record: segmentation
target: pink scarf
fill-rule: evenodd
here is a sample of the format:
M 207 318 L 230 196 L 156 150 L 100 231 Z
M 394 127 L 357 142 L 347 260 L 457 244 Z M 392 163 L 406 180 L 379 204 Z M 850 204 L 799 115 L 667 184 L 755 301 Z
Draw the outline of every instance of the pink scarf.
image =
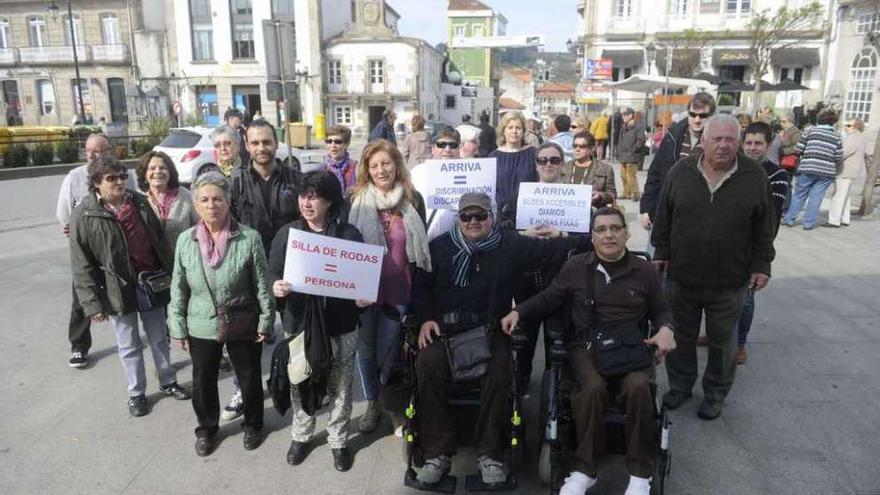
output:
M 149 192 L 150 202 L 154 207 L 160 220 L 167 221 L 172 206 L 178 195 L 178 188 L 167 189 L 163 198 L 160 202 L 151 190 Z
M 198 222 L 196 228 L 196 236 L 199 243 L 201 254 L 205 262 L 212 268 L 217 268 L 224 258 L 226 253 L 227 245 L 230 233 L 230 221 L 228 218 L 216 242 L 213 239 L 204 221 Z

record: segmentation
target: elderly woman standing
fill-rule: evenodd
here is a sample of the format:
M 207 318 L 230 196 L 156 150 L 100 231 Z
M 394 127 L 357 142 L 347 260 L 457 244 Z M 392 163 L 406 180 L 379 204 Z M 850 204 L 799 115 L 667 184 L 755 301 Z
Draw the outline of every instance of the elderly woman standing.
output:
M 332 359 L 325 365 L 329 401 L 332 406 L 327 427 L 328 440 L 333 456 L 335 469 L 342 472 L 350 470 L 352 458 L 346 446 L 352 407 L 351 389 L 358 338 L 356 331 L 359 311 L 354 301 L 296 293 L 289 282 L 283 280 L 289 233 L 291 229 L 362 243 L 363 238 L 356 228 L 340 220 L 339 216 L 344 206 L 342 189 L 333 174 L 323 171 L 314 171 L 304 174 L 299 187 L 298 203 L 302 218 L 282 227 L 273 240 L 269 262 L 269 271 L 273 284 L 274 296 L 286 300 L 282 311 L 282 322 L 286 334 L 296 334 L 304 330 L 311 339 L 321 338 L 320 329 L 308 327 L 296 329 L 296 324 L 304 321 L 308 305 L 317 301 L 323 309 L 325 337 L 329 339 L 332 349 Z M 315 428 L 315 410 L 310 414 L 304 407 L 297 386 L 291 386 L 292 418 L 292 440 L 287 456 L 288 464 L 295 465 L 301 464 L 307 455 Z M 310 364 L 315 362 L 309 355 Z
M 139 189 L 144 191 L 154 212 L 163 226 L 166 241 L 169 247 L 169 252 L 173 253 L 177 239 L 182 232 L 197 223 L 190 191 L 179 186 L 178 173 L 170 157 L 162 151 L 149 151 L 141 157 L 136 168 Z
M 147 415 L 146 378 L 142 346 L 138 333 L 138 320 L 140 316 L 159 378 L 160 391 L 179 400 L 189 399 L 189 394 L 176 383 L 176 373 L 170 362 L 170 350 L 166 339 L 165 310 L 167 291 L 162 291 L 153 297 L 147 297 L 138 283 L 142 275 L 171 271 L 171 255 L 162 232 L 162 226 L 144 196 L 126 188 L 128 173 L 122 164 L 111 158 L 99 158 L 92 165 L 90 173 L 90 192 L 74 210 L 70 238 L 74 287 L 85 314 L 94 322 L 110 321 L 115 333 L 119 356 L 128 381 L 129 413 L 136 417 Z
M 608 162 L 594 158 L 593 152 L 596 148 L 596 140 L 591 133 L 583 131 L 574 134 L 573 146 L 574 160 L 567 164 L 563 172 L 565 182 L 571 184 L 592 185 L 592 206 L 599 207 L 613 204 L 616 198 L 616 187 L 614 169 Z
M 490 153 L 488 157 L 495 157 L 497 162 L 496 199 L 499 217 L 504 222 L 515 221 L 516 215 L 516 208 L 519 186 L 520 182 L 537 182 L 538 177 L 535 167 L 535 161 L 536 151 L 534 147 L 527 145 L 524 139 L 526 130 L 526 120 L 520 112 L 507 112 L 501 119 L 498 129 L 498 148 Z
M 367 145 L 363 151 L 358 173 L 357 186 L 352 190 L 349 222 L 360 231 L 366 243 L 386 247 L 386 252 L 383 261 L 377 301 L 371 304 L 366 301 L 358 301 L 358 306 L 370 308 L 361 314 L 358 349 L 358 363 L 368 407 L 359 424 L 361 432 L 370 432 L 376 428 L 380 414 L 377 403 L 380 383 L 386 384 L 399 351 L 399 317 L 405 314 L 409 305 L 413 271 L 415 267 L 430 273 L 431 267 L 425 223 L 425 202 L 412 184 L 402 156 L 396 147 L 386 140 L 378 140 Z
M 244 402 L 243 441 L 245 450 L 256 449 L 262 441 L 263 411 L 263 397 L 261 381 L 261 343 L 272 333 L 275 315 L 275 303 L 266 274 L 267 263 L 260 235 L 254 230 L 235 221 L 229 213 L 229 187 L 225 178 L 218 172 L 207 172 L 196 179 L 192 185 L 196 211 L 200 219 L 196 225 L 183 233 L 178 240 L 176 247 L 169 313 L 170 334 L 181 349 L 190 351 L 193 368 L 193 405 L 198 421 L 195 449 L 198 456 L 208 456 L 215 448 L 220 414 L 217 380 L 222 350 L 225 343 L 240 384 Z M 221 314 L 230 322 L 244 321 L 253 326 L 241 334 L 227 337 L 220 343 Z
M 431 144 L 431 137 L 425 129 L 425 120 L 421 115 L 415 114 L 411 120 L 412 132 L 406 137 L 403 149 L 401 150 L 408 169 L 412 169 L 415 166 L 424 162 L 432 157 Z
M 237 131 L 231 127 L 227 126 L 219 126 L 212 131 L 211 138 L 214 148 L 214 155 L 219 169 L 225 177 L 230 177 L 234 169 L 239 168 L 242 164 L 242 159 L 239 151 L 242 145 L 241 139 Z
M 847 226 L 850 224 L 851 194 L 853 181 L 864 177 L 866 172 L 865 161 L 867 146 L 867 141 L 864 135 L 864 122 L 859 119 L 854 119 L 845 125 L 846 136 L 843 143 L 843 165 L 835 180 L 835 191 L 832 197 L 829 210 L 828 223 L 824 226 L 833 227 Z

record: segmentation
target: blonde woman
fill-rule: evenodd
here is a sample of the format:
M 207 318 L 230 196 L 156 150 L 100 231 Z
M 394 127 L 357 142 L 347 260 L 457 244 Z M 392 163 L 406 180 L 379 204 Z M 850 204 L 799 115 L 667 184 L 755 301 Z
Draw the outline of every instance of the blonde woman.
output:
M 859 119 L 853 119 L 845 125 L 845 138 L 843 142 L 843 165 L 835 179 L 835 191 L 832 197 L 828 218 L 828 223 L 824 226 L 835 227 L 846 226 L 850 225 L 851 195 L 853 182 L 864 177 L 866 172 L 865 161 L 867 146 L 867 141 L 864 135 L 864 122 Z
M 488 155 L 497 159 L 496 200 L 499 217 L 502 221 L 515 219 L 516 207 L 519 186 L 520 182 L 537 182 L 538 178 L 535 166 L 536 149 L 525 142 L 526 120 L 520 112 L 509 112 L 504 114 L 498 127 L 497 138 L 498 148 Z

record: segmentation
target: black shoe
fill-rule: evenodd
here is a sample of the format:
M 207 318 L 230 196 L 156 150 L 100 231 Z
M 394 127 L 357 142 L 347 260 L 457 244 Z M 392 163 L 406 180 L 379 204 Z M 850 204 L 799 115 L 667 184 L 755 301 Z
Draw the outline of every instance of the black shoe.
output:
M 350 453 L 347 448 L 343 447 L 338 449 L 331 449 L 333 454 L 334 462 L 334 466 L 337 471 L 344 472 L 348 471 L 352 465 L 352 458 Z
M 704 398 L 699 407 L 697 416 L 701 419 L 706 420 L 713 420 L 719 417 L 722 412 L 722 406 L 721 402 L 710 401 L 710 400 Z
M 128 402 L 129 413 L 134 417 L 138 417 L 145 416 L 148 412 L 148 407 L 147 400 L 145 395 L 139 395 L 141 396 L 131 397 Z
M 69 366 L 73 368 L 82 368 L 87 366 L 89 362 L 88 353 L 87 351 L 72 351 L 69 361 Z
M 197 438 L 195 445 L 195 451 L 198 456 L 203 457 L 210 455 L 216 447 L 216 436 L 206 436 Z
M 303 462 L 308 454 L 308 444 L 306 443 L 296 441 L 292 441 L 289 449 L 287 453 L 287 462 L 291 465 L 298 465 Z
M 244 431 L 243 445 L 246 450 L 253 450 L 260 446 L 264 438 L 262 433 L 262 429 L 249 429 Z
M 182 387 L 176 382 L 171 382 L 173 383 L 163 386 L 159 387 L 160 391 L 167 396 L 173 396 L 177 400 L 190 400 L 190 394 Z
M 692 393 L 688 392 L 684 392 L 673 389 L 666 393 L 663 397 L 662 401 L 665 407 L 670 410 L 674 410 L 679 408 L 685 401 L 692 397 Z

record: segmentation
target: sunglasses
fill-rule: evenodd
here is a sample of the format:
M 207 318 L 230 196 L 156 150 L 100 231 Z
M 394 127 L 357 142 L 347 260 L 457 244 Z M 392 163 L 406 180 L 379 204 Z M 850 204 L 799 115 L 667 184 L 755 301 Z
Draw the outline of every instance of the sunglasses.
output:
M 707 119 L 712 116 L 712 113 L 705 112 L 703 113 L 698 113 L 693 111 L 689 111 L 688 113 L 691 118 L 696 118 L 698 117 L 703 120 Z
M 105 175 L 102 179 L 106 182 L 122 182 L 127 181 L 128 177 L 128 173 L 121 173 L 123 174 L 113 175 Z
M 454 150 L 459 148 L 459 143 L 455 142 L 443 141 L 439 141 L 434 143 L 434 146 L 438 148 L 442 148 Z
M 476 220 L 480 222 L 484 221 L 488 219 L 489 213 L 484 211 L 479 213 L 460 213 L 459 218 L 463 223 L 468 223 L 472 220 Z
M 578 149 L 590 149 L 591 147 L 590 145 L 586 144 L 575 144 L 574 143 L 573 148 Z
M 340 145 L 344 144 L 344 140 L 337 138 L 329 138 L 325 139 L 325 144 L 331 144 Z
M 547 166 L 549 162 L 549 164 L 555 166 L 560 165 L 564 160 L 560 157 L 538 157 L 535 161 L 537 165 L 542 166 Z

